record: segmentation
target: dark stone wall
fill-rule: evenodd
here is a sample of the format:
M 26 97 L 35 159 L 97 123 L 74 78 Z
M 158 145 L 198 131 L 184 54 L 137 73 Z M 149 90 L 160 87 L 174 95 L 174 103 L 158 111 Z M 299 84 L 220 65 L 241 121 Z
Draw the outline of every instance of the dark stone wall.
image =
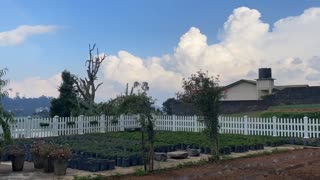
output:
M 266 101 L 258 100 L 249 100 L 247 101 L 222 101 L 221 104 L 221 114 L 230 114 L 235 113 L 250 112 L 257 111 L 266 110 L 270 105 L 265 102 Z
M 291 88 L 287 88 L 280 91 L 273 95 L 268 97 L 265 99 L 266 103 L 274 105 L 285 104 L 320 104 L 320 86 L 314 86 L 312 87 L 307 87 Z
M 172 114 L 174 115 L 178 115 L 189 116 L 197 114 L 195 108 L 191 105 L 193 104 L 188 104 L 180 102 L 176 102 L 172 104 Z

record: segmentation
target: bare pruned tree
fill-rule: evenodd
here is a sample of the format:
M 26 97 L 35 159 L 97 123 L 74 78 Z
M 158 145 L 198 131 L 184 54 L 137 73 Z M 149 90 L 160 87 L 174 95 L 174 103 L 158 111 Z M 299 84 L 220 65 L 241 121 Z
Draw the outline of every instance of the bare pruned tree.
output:
M 84 101 L 84 105 L 90 109 L 92 109 L 93 108 L 96 92 L 101 85 L 103 84 L 102 82 L 96 85 L 95 82 L 97 79 L 97 74 L 99 71 L 100 66 L 105 59 L 106 57 L 105 55 L 101 56 L 98 49 L 95 44 L 91 47 L 90 43 L 89 46 L 89 58 L 90 59 L 86 60 L 85 66 L 87 67 L 87 77 L 83 78 L 80 78 L 76 76 L 75 77 L 76 82 L 75 82 L 77 89 Z M 93 52 L 96 48 L 96 55 L 93 55 Z

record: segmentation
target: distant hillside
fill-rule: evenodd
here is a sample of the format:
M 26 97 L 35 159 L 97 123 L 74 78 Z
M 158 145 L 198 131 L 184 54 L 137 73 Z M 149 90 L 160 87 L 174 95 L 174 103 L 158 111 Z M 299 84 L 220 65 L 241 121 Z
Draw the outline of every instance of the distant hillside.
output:
M 4 98 L 2 102 L 5 109 L 5 110 L 13 112 L 15 115 L 16 116 L 31 116 L 35 114 L 35 113 L 43 115 L 45 111 L 49 111 L 50 107 L 51 97 L 42 96 L 38 98 L 31 98 L 19 97 L 11 98 L 8 97 Z

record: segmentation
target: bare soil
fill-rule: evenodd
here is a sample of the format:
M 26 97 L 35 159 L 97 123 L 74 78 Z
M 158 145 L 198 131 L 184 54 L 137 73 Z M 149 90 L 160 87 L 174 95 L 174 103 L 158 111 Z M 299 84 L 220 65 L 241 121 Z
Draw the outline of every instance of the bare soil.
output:
M 179 180 L 184 180 L 199 179 L 203 180 L 212 179 L 250 179 L 254 180 L 259 179 L 283 179 L 287 180 L 304 179 L 320 179 L 320 149 L 303 149 L 299 150 L 295 150 L 287 152 L 251 158 L 242 158 L 224 161 L 217 163 L 210 164 L 173 170 L 164 171 L 142 177 L 132 176 L 127 176 L 120 179 L 127 179 L 158 180 L 162 179 Z

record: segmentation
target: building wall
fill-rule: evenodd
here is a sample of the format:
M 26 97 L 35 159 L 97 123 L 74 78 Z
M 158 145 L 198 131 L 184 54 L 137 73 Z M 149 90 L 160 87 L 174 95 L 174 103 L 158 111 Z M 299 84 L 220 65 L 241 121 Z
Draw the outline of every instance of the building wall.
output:
M 256 86 L 257 90 L 257 95 L 258 99 L 261 99 L 263 96 L 272 94 L 272 91 L 274 87 L 274 80 L 272 79 L 259 79 L 255 82 L 257 82 Z
M 247 100 L 258 100 L 257 96 L 257 92 L 256 85 L 250 83 L 244 82 L 229 88 L 224 91 L 225 98 L 224 96 L 223 101 L 230 101 Z

